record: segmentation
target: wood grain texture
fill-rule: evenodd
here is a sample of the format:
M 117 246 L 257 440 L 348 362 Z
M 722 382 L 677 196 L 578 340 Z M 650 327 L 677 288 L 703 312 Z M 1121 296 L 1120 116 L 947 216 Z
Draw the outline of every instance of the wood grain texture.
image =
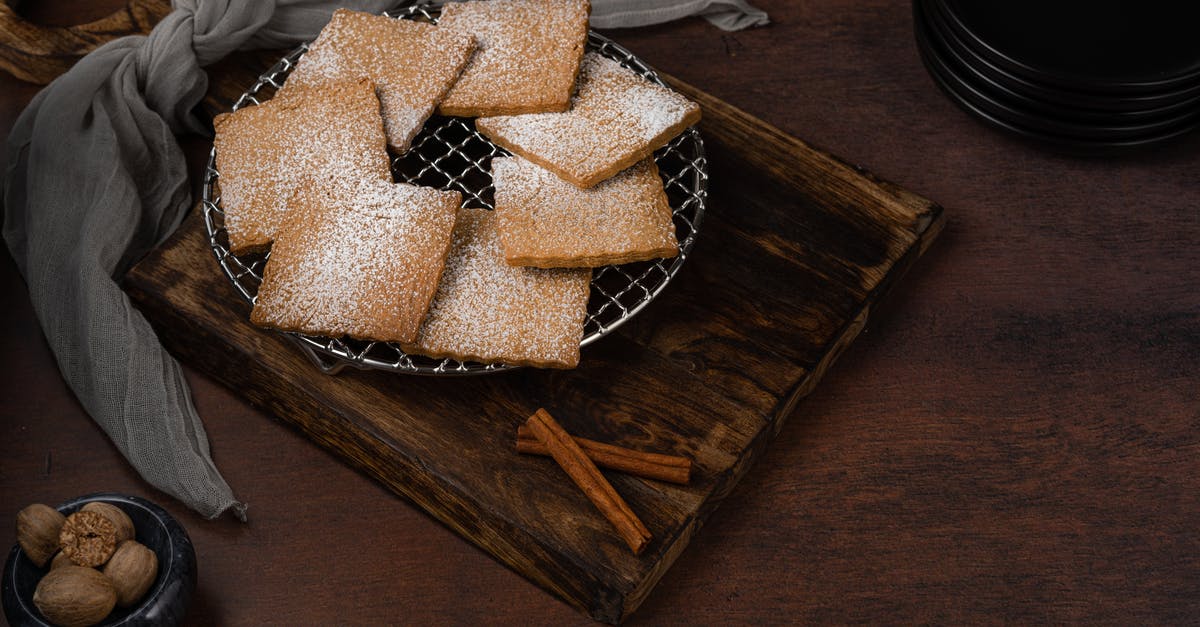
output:
M 754 468 L 723 501 L 629 624 L 984 623 L 1182 624 L 1200 614 L 1200 542 L 1193 530 L 1200 505 L 1200 249 L 1199 190 L 1200 136 L 1124 159 L 1077 159 L 1050 154 L 983 127 L 946 100 L 922 69 L 912 38 L 907 3 L 756 0 L 773 18 L 769 27 L 726 35 L 697 20 L 606 33 L 659 68 L 780 128 L 944 203 L 952 218 L 938 242 L 871 316 L 872 322 L 786 422 Z M 282 423 L 270 420 L 210 378 L 187 369 L 221 471 L 250 506 L 250 523 L 202 520 L 140 481 L 76 404 L 58 375 L 10 260 L 0 261 L 0 357 L 0 516 L 36 499 L 53 502 L 90 491 L 114 489 L 156 499 L 184 522 L 197 545 L 202 579 L 189 624 L 588 624 L 581 616 Z M 30 14 L 62 25 L 82 11 L 103 16 L 105 0 L 26 2 Z M 0 74 L 0 135 L 36 90 Z M 749 303 L 746 316 L 770 317 L 771 303 Z M 208 146 L 192 138 L 190 155 L 201 164 Z

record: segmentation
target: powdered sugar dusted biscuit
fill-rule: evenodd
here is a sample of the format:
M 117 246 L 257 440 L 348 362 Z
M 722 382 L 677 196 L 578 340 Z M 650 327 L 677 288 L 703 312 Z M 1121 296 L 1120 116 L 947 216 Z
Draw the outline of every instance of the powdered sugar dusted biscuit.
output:
M 290 94 L 293 87 L 318 84 L 331 80 L 364 77 L 370 78 L 376 85 L 382 106 L 389 146 L 403 153 L 467 63 L 474 49 L 474 39 L 470 35 L 453 32 L 422 22 L 338 9 L 288 78 L 280 94 Z
M 452 357 L 459 360 L 543 367 L 571 368 L 577 365 L 588 298 L 591 272 L 584 269 L 546 269 L 509 266 L 504 260 L 493 212 L 476 208 L 463 208 L 459 213 L 452 246 L 437 294 L 413 344 L 403 346 L 406 351 L 437 357 Z
M 588 53 L 583 58 L 577 91 L 567 112 L 479 118 L 476 122 L 477 129 L 494 142 L 552 171 L 577 186 L 590 187 L 643 159 L 700 118 L 700 107 L 676 92 L 652 83 L 614 61 L 595 53 Z
M 269 327 L 331 337 L 344 336 L 385 341 L 412 342 L 429 306 L 444 266 L 461 197 L 458 193 L 381 180 L 323 186 L 308 185 L 297 198 L 307 211 L 297 212 L 274 244 L 251 315 L 252 322 Z
M 466 2 L 445 4 L 438 27 L 475 36 L 478 47 L 466 68 L 439 106 L 437 111 L 444 115 L 474 117 L 564 111 L 568 108 L 587 40 L 589 0 L 474 0 Z
M 519 157 L 493 159 L 492 166 L 498 227 L 507 262 L 512 265 L 544 267 L 593 267 L 675 256 L 679 251 L 671 211 L 654 158 L 649 158 L 590 188 L 582 189 L 564 181 L 551 172 Z
M 275 237 L 278 226 L 286 217 L 290 199 L 303 180 L 391 180 L 391 175 L 379 105 L 373 84 L 367 79 L 333 82 L 313 88 L 297 89 L 289 99 L 276 99 L 218 116 L 214 121 L 217 170 L 221 173 L 218 182 L 231 253 L 237 254 L 265 249 Z

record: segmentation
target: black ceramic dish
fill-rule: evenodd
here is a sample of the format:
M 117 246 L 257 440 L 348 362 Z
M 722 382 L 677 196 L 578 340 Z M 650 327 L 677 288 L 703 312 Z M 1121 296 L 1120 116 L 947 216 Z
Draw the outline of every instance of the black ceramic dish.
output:
M 1140 140 L 1099 142 L 1060 137 L 1027 129 L 995 117 L 958 96 L 951 87 L 946 84 L 933 68 L 929 68 L 931 75 L 942 90 L 961 108 L 984 122 L 1041 146 L 1052 151 L 1070 155 L 1085 156 L 1109 156 L 1123 154 L 1169 141 L 1191 132 L 1195 126 L 1185 127 L 1157 137 Z
M 921 3 L 930 37 L 938 41 L 959 64 L 970 69 L 973 79 L 993 85 L 1004 93 L 1050 115 L 1065 118 L 1122 124 L 1128 122 L 1147 121 L 1179 115 L 1200 107 L 1200 79 L 1193 85 L 1150 95 L 1122 95 L 1087 93 L 1034 82 L 1011 73 L 993 63 L 969 45 L 946 19 L 942 13 L 942 3 L 938 0 L 915 0 Z
M 1044 111 L 1021 105 L 1013 100 L 1013 95 L 991 84 L 973 81 L 968 68 L 959 64 L 939 42 L 936 31 L 932 31 L 930 22 L 926 21 L 916 33 L 920 43 L 930 56 L 929 61 L 937 66 L 943 80 L 951 84 L 959 95 L 992 115 L 1033 131 L 1089 141 L 1112 141 L 1135 140 L 1156 136 L 1192 122 L 1200 115 L 1200 107 L 1164 119 L 1124 124 L 1092 122 L 1074 117 L 1067 113 L 1061 116 L 1046 115 Z M 914 18 L 920 21 L 920 8 Z
M 158 560 L 158 574 L 156 580 L 139 604 L 128 609 L 116 608 L 100 626 L 145 627 L 157 625 L 175 625 L 181 621 L 194 593 L 197 574 L 194 548 L 184 528 L 162 508 L 142 498 L 112 493 L 101 493 L 80 497 L 59 505 L 57 509 L 68 516 L 89 502 L 102 501 L 120 507 L 133 521 L 136 532 L 135 539 L 155 552 Z M 35 566 L 19 547 L 13 547 L 4 568 L 1 594 L 5 616 L 12 627 L 50 627 L 31 601 L 38 582 L 48 569 Z
M 1065 136 L 1032 129 L 996 114 L 979 104 L 980 100 L 973 98 L 969 91 L 963 89 L 962 82 L 948 71 L 944 62 L 936 56 L 929 43 L 924 19 L 919 2 L 913 2 L 914 26 L 921 58 L 934 81 L 945 94 L 961 108 L 984 122 L 1054 151 L 1068 154 L 1092 156 L 1121 154 L 1159 144 L 1173 139 L 1192 131 L 1200 122 L 1198 118 L 1176 128 L 1172 128 L 1156 135 L 1131 139 L 1109 140 L 1099 140 Z
M 943 13 L 960 33 L 995 63 L 1013 73 L 1040 82 L 1079 90 L 1129 94 L 1166 92 L 1200 80 L 1200 37 L 1196 36 L 1200 15 L 1200 3 L 1171 0 L 1060 0 L 1052 3 L 1038 0 L 1011 0 L 1001 3 L 966 0 L 941 0 Z

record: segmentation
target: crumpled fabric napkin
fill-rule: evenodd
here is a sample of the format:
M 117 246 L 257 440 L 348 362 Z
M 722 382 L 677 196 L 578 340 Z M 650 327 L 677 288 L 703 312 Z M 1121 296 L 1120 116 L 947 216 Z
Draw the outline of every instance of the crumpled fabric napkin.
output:
M 165 352 L 145 318 L 134 308 L 116 282 L 133 263 L 177 229 L 191 203 L 184 157 L 174 135 L 206 130 L 193 111 L 205 94 L 208 80 L 203 68 L 240 48 L 285 48 L 314 38 L 338 5 L 375 13 L 403 3 L 395 0 L 176 0 L 173 11 L 147 36 L 122 37 L 94 51 L 39 93 L 20 116 L 8 139 L 8 168 L 5 174 L 3 236 L 28 286 L 33 307 L 64 378 L 86 409 L 145 480 L 210 519 L 228 511 L 245 520 L 245 505 L 237 500 L 213 463 L 208 441 L 178 363 Z M 594 10 L 605 28 L 661 21 L 700 11 L 730 28 L 742 23 L 718 6 L 745 5 L 741 2 L 709 2 L 593 0 Z

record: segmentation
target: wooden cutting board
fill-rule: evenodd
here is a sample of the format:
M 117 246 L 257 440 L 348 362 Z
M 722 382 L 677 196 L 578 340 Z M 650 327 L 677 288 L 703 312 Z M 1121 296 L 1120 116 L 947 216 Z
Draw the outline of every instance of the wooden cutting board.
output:
M 710 202 L 692 258 L 655 302 L 612 335 L 583 350 L 581 366 L 573 371 L 522 370 L 471 378 L 442 379 L 348 370 L 334 376 L 322 374 L 287 338 L 250 325 L 247 308 L 227 282 L 209 250 L 197 210 L 173 238 L 138 264 L 126 279 L 126 289 L 178 358 L 221 382 L 414 503 L 521 574 L 600 621 L 619 622 L 637 608 L 698 529 L 769 444 L 792 409 L 864 327 L 872 308 L 941 231 L 944 215 L 937 205 L 852 167 L 690 86 L 672 83 L 703 107 L 702 131 L 710 161 Z M 681 487 L 605 472 L 655 537 L 643 554 L 635 557 L 601 515 L 549 459 L 516 455 L 513 442 L 517 425 L 539 407 L 546 407 L 572 434 L 693 458 L 697 469 L 690 485 Z
M 583 350 L 581 367 L 571 371 L 522 370 L 472 378 L 431 378 L 349 370 L 335 376 L 323 374 L 284 336 L 249 325 L 247 308 L 227 282 L 207 246 L 199 211 L 195 211 L 171 239 L 139 263 L 126 278 L 125 287 L 176 357 L 220 381 L 420 507 L 516 571 L 600 621 L 618 622 L 637 608 L 708 517 L 772 441 L 787 416 L 867 323 L 871 311 L 943 229 L 943 212 L 937 205 L 836 159 L 686 84 L 670 82 L 703 107 L 702 129 L 710 165 L 710 201 L 691 260 L 655 302 L 612 335 Z M 697 467 L 690 485 L 676 486 L 605 472 L 655 537 L 637 557 L 550 459 L 515 454 L 515 427 L 538 407 L 547 407 L 572 434 L 693 458 Z M 132 0 L 129 11 L 84 27 L 49 29 L 27 25 L 0 4 L 3 48 L 0 67 L 45 82 L 66 68 L 62 63 L 115 36 L 147 29 L 168 10 L 163 0 Z M 264 53 L 234 57 L 210 69 L 209 115 L 225 109 L 280 53 Z

